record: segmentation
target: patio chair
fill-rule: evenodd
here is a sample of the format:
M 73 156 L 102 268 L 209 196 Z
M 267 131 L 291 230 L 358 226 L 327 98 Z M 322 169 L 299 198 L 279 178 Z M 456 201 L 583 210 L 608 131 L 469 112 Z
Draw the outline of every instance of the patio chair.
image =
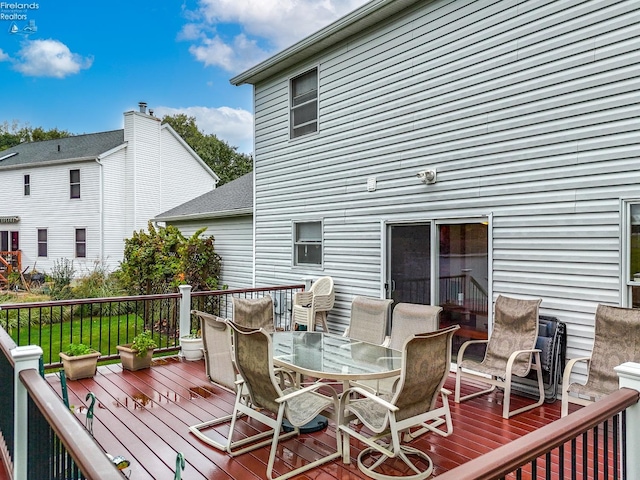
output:
M 231 341 L 231 330 L 225 319 L 201 311 L 194 310 L 190 312 L 200 318 L 204 350 L 205 368 L 207 376 L 211 382 L 233 393 L 237 393 L 239 377 L 234 366 Z M 209 421 L 190 426 L 189 430 L 202 441 L 220 450 L 226 451 L 227 444 L 218 442 L 206 435 L 203 430 L 231 421 L 232 414 L 229 414 Z M 248 401 L 246 389 L 242 400 Z M 264 435 L 265 438 L 271 435 Z
M 380 299 L 361 296 L 357 296 L 352 300 L 350 323 L 343 335 L 353 339 L 379 345 L 383 343 L 386 336 L 389 313 L 389 307 L 394 301 L 390 299 Z
M 504 388 L 503 411 L 502 415 L 505 419 L 541 405 L 545 399 L 540 357 L 540 350 L 535 348 L 538 332 L 538 312 L 541 299 L 526 300 L 500 296 L 496 299 L 494 325 L 489 340 L 475 340 L 464 342 L 458 353 L 455 392 L 455 403 L 494 391 L 498 387 Z M 520 377 L 526 377 L 532 369 L 536 372 L 538 399 L 535 403 L 510 411 L 511 387 L 513 375 Z M 472 378 L 480 382 L 490 384 L 490 388 L 475 392 L 463 397 L 459 396 L 462 378 Z M 464 360 L 465 351 L 469 345 L 486 343 L 485 358 L 480 362 L 470 359 Z
M 273 348 L 271 336 L 263 329 L 251 329 L 229 322 L 233 336 L 235 362 L 250 397 L 250 405 L 243 401 L 242 394 L 238 391 L 231 422 L 230 439 L 234 435 L 237 422 L 237 416 L 242 413 L 269 427 L 272 440 L 254 442 L 261 439 L 264 433 L 228 443 L 227 452 L 234 456 L 251 451 L 271 443 L 266 478 L 273 479 L 273 470 L 278 442 L 299 434 L 299 427 L 308 423 L 319 414 L 334 418 L 338 417 L 338 396 L 328 385 L 316 384 L 305 387 L 291 386 L 283 390 L 276 378 L 273 361 Z M 342 456 L 342 444 L 340 434 L 336 432 L 336 451 L 277 477 L 284 480 Z M 293 429 L 287 433 L 281 433 L 285 417 Z M 318 392 L 320 388 L 328 389 L 333 396 L 329 397 Z
M 386 460 L 396 458 L 403 460 L 414 473 L 406 478 L 417 479 L 427 478 L 433 470 L 433 464 L 427 453 L 402 443 L 412 439 L 413 435 L 402 435 L 417 426 L 419 433 L 430 431 L 446 437 L 453 432 L 447 392 L 442 388 L 449 372 L 451 357 L 452 336 L 460 326 L 456 325 L 438 331 L 410 336 L 403 345 L 401 374 L 396 391 L 391 396 L 380 396 L 360 387 L 351 387 L 341 396 L 340 411 L 344 411 L 344 420 L 339 426 L 340 431 L 359 440 L 367 446 L 358 456 L 358 468 L 371 478 L 382 479 L 398 478 L 378 471 Z M 365 435 L 366 431 L 360 427 L 352 428 L 349 423 L 353 415 L 372 432 L 372 436 Z M 429 466 L 421 470 L 409 459 L 408 455 L 417 455 Z M 436 409 L 439 394 L 443 404 Z M 368 457 L 372 457 L 373 462 L 369 465 Z M 349 456 L 345 446 L 344 457 Z M 353 393 L 362 397 L 355 399 Z
M 275 329 L 273 303 L 272 297 L 268 295 L 260 298 L 246 298 L 232 297 L 233 313 L 233 322 L 246 327 L 259 329 L 263 328 L 268 332 L 273 332 Z
M 572 403 L 586 406 L 614 392 L 619 389 L 619 379 L 613 368 L 627 362 L 640 362 L 640 309 L 635 309 L 610 306 L 599 304 L 595 312 L 594 343 L 591 357 L 581 357 L 572 359 L 568 362 L 564 373 L 562 385 L 562 395 L 561 416 L 565 417 L 568 413 L 568 404 Z M 571 374 L 577 362 L 587 362 L 587 380 L 585 384 L 571 383 Z
M 294 293 L 292 314 L 294 325 L 305 325 L 308 331 L 314 331 L 317 323 L 320 322 L 324 331 L 328 333 L 328 328 L 326 319 L 328 312 L 333 308 L 335 299 L 334 283 L 332 277 L 328 276 L 317 278 L 308 291 Z
M 402 351 L 405 340 L 414 334 L 425 333 L 436 331 L 439 327 L 439 314 L 444 309 L 440 306 L 436 306 L 407 303 L 399 303 L 393 308 L 392 317 L 391 334 L 386 339 L 383 345 L 394 350 Z M 390 393 L 394 391 L 394 386 L 400 377 L 391 377 L 378 380 L 362 380 L 353 384 L 367 388 L 371 388 L 375 393 Z

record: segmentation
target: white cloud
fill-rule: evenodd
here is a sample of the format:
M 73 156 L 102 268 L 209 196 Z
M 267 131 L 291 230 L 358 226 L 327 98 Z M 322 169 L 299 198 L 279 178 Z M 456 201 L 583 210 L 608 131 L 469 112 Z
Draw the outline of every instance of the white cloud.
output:
M 4 61 L 8 61 L 10 59 L 9 55 L 5 53 L 1 48 L 0 50 L 0 62 Z
M 161 118 L 167 115 L 185 114 L 189 117 L 195 117 L 198 128 L 206 134 L 214 134 L 220 139 L 225 141 L 231 146 L 238 147 L 238 152 L 251 154 L 253 150 L 253 117 L 251 113 L 245 110 L 228 107 L 210 108 L 211 107 L 196 106 L 183 108 L 161 107 L 154 107 L 154 115 Z
M 250 67 L 272 54 L 289 46 L 320 29 L 367 2 L 368 0 L 200 0 L 200 23 L 194 22 L 184 26 L 181 38 L 198 41 L 190 50 L 196 59 L 208 65 L 219 66 L 232 73 L 237 73 Z M 234 25 L 240 28 L 240 33 L 227 38 L 222 34 L 225 25 Z M 267 43 L 269 50 L 257 46 Z
M 56 40 L 49 39 L 47 40 L 39 40 L 27 41 L 18 53 L 18 57 L 13 65 L 15 69 L 27 76 L 63 78 L 70 75 L 78 73 L 82 69 L 89 68 L 92 64 L 93 58 L 84 58 L 77 54 L 72 53 L 66 45 Z

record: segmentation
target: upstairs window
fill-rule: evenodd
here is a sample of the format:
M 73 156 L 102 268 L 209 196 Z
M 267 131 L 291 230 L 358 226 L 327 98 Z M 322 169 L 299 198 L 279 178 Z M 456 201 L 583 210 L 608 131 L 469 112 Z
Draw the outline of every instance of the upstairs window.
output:
M 76 169 L 77 170 L 70 170 L 70 199 L 80 199 L 80 170 Z
M 291 109 L 290 116 L 290 138 L 295 138 L 318 131 L 318 77 L 317 68 L 291 79 L 290 84 Z
M 294 223 L 294 265 L 322 265 L 322 222 L 298 222 Z
M 30 194 L 30 175 L 24 175 L 24 194 L 25 196 L 29 196 Z
M 86 258 L 86 229 L 82 228 L 75 229 L 75 254 L 76 258 Z
M 48 252 L 47 237 L 47 229 L 37 229 L 38 252 L 38 257 L 47 257 Z

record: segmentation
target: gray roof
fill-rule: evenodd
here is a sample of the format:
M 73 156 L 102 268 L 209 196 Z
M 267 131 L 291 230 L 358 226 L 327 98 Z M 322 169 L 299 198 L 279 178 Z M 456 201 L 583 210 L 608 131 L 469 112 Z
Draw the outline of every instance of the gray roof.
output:
M 172 221 L 249 214 L 253 212 L 253 171 L 232 181 L 157 216 L 154 220 L 159 221 Z
M 106 132 L 78 135 L 57 139 L 34 142 L 26 142 L 0 152 L 0 167 L 11 166 L 17 166 L 55 161 L 65 161 L 81 159 L 94 158 L 124 143 L 124 130 L 115 130 Z

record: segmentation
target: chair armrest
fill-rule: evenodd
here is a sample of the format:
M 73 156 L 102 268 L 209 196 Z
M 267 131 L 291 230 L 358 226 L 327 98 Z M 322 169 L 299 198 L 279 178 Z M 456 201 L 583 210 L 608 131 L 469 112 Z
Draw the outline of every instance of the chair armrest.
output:
M 285 402 L 302 394 L 315 391 L 324 386 L 327 386 L 327 384 L 323 382 L 317 382 L 284 395 L 274 400 L 278 403 Z M 339 400 L 337 394 L 333 388 L 327 387 L 331 390 L 331 394 L 335 401 Z
M 563 375 L 562 386 L 562 394 L 564 395 L 569 385 L 570 379 L 571 374 L 574 367 L 577 362 L 585 361 L 588 365 L 592 357 L 578 357 L 570 360 L 567 364 Z
M 351 387 L 343 392 L 340 398 L 341 403 L 344 403 L 350 395 L 350 393 L 354 392 L 367 398 L 372 400 L 391 411 L 395 412 L 399 410 L 399 407 L 396 406 L 385 400 L 379 396 L 363 388 L 359 387 Z
M 346 327 L 346 328 L 342 336 L 344 337 L 348 337 L 349 335 L 349 331 L 350 327 Z
M 390 344 L 391 338 L 390 336 L 386 336 L 382 344 L 380 345 L 386 348 L 388 348 L 389 344 Z
M 488 339 L 486 340 L 470 340 L 463 343 L 458 352 L 457 359 L 457 363 L 458 365 L 462 362 L 464 355 L 465 350 L 466 352 L 467 347 L 473 344 L 488 344 Z
M 539 354 L 541 353 L 541 349 L 533 349 L 517 350 L 511 353 L 507 362 L 506 369 L 506 374 L 510 376 L 511 374 L 513 364 L 519 355 L 524 354 L 536 355 L 538 365 L 540 362 Z M 529 360 L 531 363 L 531 355 Z

